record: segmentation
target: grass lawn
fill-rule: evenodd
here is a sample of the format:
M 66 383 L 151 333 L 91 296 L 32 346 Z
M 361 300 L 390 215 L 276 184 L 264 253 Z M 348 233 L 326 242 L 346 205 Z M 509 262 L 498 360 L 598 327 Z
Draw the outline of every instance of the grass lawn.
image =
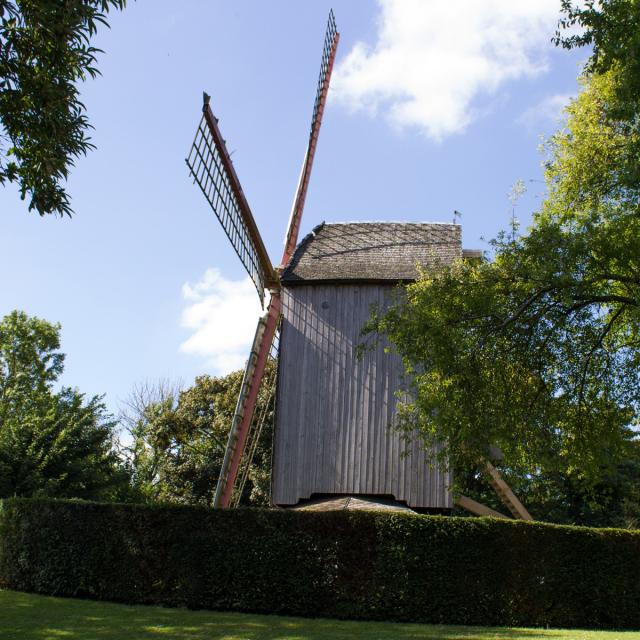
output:
M 378 640 L 420 640 L 447 639 L 482 640 L 499 639 L 522 640 L 550 639 L 561 640 L 640 640 L 640 632 L 602 632 L 592 631 L 492 628 L 338 621 L 323 619 L 309 619 L 135 606 L 48 597 L 0 590 L 0 639 L 5 640 L 119 640 L 148 639 L 171 640 L 196 639 L 225 640 L 353 640 L 357 639 Z

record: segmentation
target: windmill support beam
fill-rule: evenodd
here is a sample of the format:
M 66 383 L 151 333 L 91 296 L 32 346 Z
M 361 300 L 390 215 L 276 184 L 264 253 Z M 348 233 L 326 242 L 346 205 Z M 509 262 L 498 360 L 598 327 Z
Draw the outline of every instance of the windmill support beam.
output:
M 505 519 L 510 519 L 509 517 L 483 504 L 463 495 L 459 495 L 456 500 L 455 504 L 475 515 L 482 516 L 487 516 Z
M 281 303 L 280 296 L 273 291 L 266 316 L 261 320 L 257 331 L 253 349 L 247 367 L 233 425 L 231 429 L 223 463 L 217 485 L 213 504 L 214 508 L 228 508 L 231 504 L 233 491 L 250 429 L 264 372 L 280 317 L 281 309 Z
M 534 520 L 527 510 L 504 480 L 498 470 L 487 460 L 485 463 L 485 469 L 489 477 L 489 481 L 492 487 L 499 497 L 515 518 L 529 521 Z

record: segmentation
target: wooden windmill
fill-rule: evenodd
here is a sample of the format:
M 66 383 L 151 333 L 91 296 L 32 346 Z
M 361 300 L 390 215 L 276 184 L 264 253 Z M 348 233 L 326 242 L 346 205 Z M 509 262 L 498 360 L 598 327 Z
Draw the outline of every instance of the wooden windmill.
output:
M 280 326 L 276 415 L 272 480 L 272 502 L 281 506 L 296 506 L 318 498 L 354 497 L 399 503 L 411 508 L 445 511 L 453 507 L 450 472 L 444 467 L 426 465 L 426 455 L 417 438 L 409 443 L 387 427 L 393 422 L 402 367 L 399 358 L 381 346 L 359 358 L 355 354 L 362 326 L 368 317 L 371 304 L 387 305 L 396 283 L 415 279 L 417 262 L 427 268 L 462 258 L 459 225 L 426 223 L 360 223 L 319 225 L 298 246 L 298 235 L 339 37 L 332 11 L 329 15 L 307 148 L 293 204 L 280 263 L 272 265 L 210 106 L 208 94 L 204 95 L 203 115 L 186 164 L 219 220 L 254 284 L 264 307 L 265 293 L 270 292 L 266 314 L 259 321 L 241 388 L 214 499 L 214 507 L 232 506 L 236 481 L 251 457 L 244 454 L 249 440 L 255 441 L 254 411 L 276 335 Z M 464 505 L 474 511 L 472 501 Z

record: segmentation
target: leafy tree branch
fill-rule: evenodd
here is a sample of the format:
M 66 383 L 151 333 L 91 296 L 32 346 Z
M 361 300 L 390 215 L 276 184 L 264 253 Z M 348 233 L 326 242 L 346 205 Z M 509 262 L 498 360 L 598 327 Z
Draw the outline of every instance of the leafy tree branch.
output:
M 18 184 L 22 199 L 29 198 L 29 210 L 35 210 L 40 214 L 71 215 L 72 211 L 65 183 L 77 157 L 85 155 L 94 147 L 88 134 L 90 127 L 84 104 L 80 101 L 78 85 L 88 77 L 96 77 L 99 73 L 96 64 L 100 50 L 90 44 L 99 26 L 108 26 L 106 18 L 110 9 L 124 9 L 127 0 L 0 0 L 0 184 L 14 182 Z

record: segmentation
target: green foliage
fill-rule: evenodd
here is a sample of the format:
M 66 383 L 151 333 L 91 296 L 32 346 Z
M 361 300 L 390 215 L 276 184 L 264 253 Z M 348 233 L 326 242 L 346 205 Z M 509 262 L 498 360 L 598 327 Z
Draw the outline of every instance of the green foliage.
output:
M 606 170 L 608 179 L 637 191 L 640 180 L 640 2 L 636 0 L 587 0 L 583 3 L 574 4 L 571 0 L 562 0 L 562 6 L 565 16 L 560 23 L 561 30 L 557 32 L 555 42 L 568 49 L 588 45 L 592 46 L 592 54 L 584 70 L 589 77 L 612 73 L 617 79 L 611 95 L 603 106 L 602 112 L 609 125 L 614 125 L 618 136 L 622 136 L 626 140 L 618 149 L 617 164 L 610 164 Z M 575 27 L 565 35 L 564 29 Z
M 76 389 L 64 388 L 54 392 L 53 386 L 63 370 L 64 356 L 60 351 L 60 327 L 15 310 L 0 321 L 0 497 L 17 496 L 40 496 L 73 497 L 94 499 L 122 496 L 129 480 L 120 466 L 113 447 L 114 422 L 107 413 L 100 397 L 94 397 L 88 400 Z
M 37 318 L 29 318 L 24 312 L 14 311 L 0 320 L 0 420 L 4 420 L 12 413 L 37 409 L 37 403 L 63 371 L 64 361 L 64 354 L 60 353 L 59 324 L 53 325 Z
M 198 376 L 193 387 L 181 391 L 161 382 L 155 388 L 139 387 L 133 392 L 123 419 L 132 438 L 129 455 L 134 488 L 146 501 L 160 501 L 190 504 L 211 505 L 225 452 L 229 430 L 234 414 L 244 371 L 238 371 L 223 377 Z M 264 384 L 260 390 L 256 411 L 257 416 L 266 411 L 264 426 L 259 438 L 241 501 L 242 504 L 269 505 L 272 430 L 274 417 L 270 386 Z M 267 365 L 266 379 L 270 378 L 274 364 Z
M 640 532 L 589 529 L 510 521 L 366 512 L 302 512 L 279 510 L 209 510 L 197 507 L 142 506 L 38 500 L 11 499 L 3 502 L 0 512 L 0 584 L 17 590 L 135 603 L 323 617 L 460 624 L 635 628 L 640 627 Z
M 71 208 L 64 184 L 75 158 L 86 153 L 93 147 L 87 134 L 89 125 L 84 106 L 79 98 L 78 84 L 89 76 L 94 77 L 99 73 L 95 65 L 99 50 L 90 44 L 100 24 L 107 26 L 106 16 L 110 9 L 123 9 L 127 0 L 0 0 L 0 182 L 18 182 L 22 199 L 30 195 L 29 211 L 35 209 L 41 216 L 48 213 L 71 215 Z
M 592 46 L 592 53 L 585 70 L 590 73 L 604 73 L 617 66 L 624 68 L 624 80 L 620 88 L 619 97 L 636 101 L 640 95 L 640 33 L 637 28 L 640 21 L 640 3 L 636 0 L 588 0 L 576 4 L 571 0 L 560 0 L 564 16 L 561 20 L 554 40 L 556 44 L 568 49 L 585 46 Z

